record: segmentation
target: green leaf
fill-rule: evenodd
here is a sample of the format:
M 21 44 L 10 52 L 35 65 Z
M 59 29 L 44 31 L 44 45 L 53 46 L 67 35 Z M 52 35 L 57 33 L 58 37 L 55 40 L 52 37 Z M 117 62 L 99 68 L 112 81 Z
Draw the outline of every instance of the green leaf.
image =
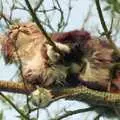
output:
M 103 9 L 107 11 L 108 10 L 110 10 L 116 13 L 120 14 L 120 4 L 119 0 L 106 0 L 107 6 Z
M 114 4 L 114 8 L 117 13 L 120 13 L 120 4 L 118 2 Z
M 115 0 L 108 0 L 106 1 L 108 4 L 112 4 L 117 1 Z

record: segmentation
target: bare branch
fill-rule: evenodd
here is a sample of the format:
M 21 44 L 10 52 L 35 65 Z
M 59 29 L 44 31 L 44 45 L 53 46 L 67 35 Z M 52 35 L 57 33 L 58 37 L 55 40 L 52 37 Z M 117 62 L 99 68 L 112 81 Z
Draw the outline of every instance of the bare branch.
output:
M 81 28 L 84 29 L 85 25 L 88 21 L 91 15 L 92 11 L 93 4 L 92 3 L 89 7 L 88 11 L 84 20 Z
M 99 0 L 95 0 L 96 5 L 99 16 L 101 24 L 103 28 L 105 34 L 107 38 L 107 39 L 111 45 L 112 47 L 119 56 L 120 56 L 120 52 L 116 45 L 115 44 L 112 40 L 111 34 L 106 25 L 102 12 L 100 4 L 100 1 Z
M 46 31 L 44 29 L 42 25 L 41 25 L 39 20 L 32 8 L 28 0 L 25 0 L 26 4 L 28 7 L 31 15 L 34 21 L 35 21 L 39 28 L 45 36 L 47 39 L 49 43 L 49 44 L 53 46 L 54 50 L 62 55 L 64 54 L 62 53 L 61 52 L 56 46 L 49 36 L 48 35 Z
M 79 113 L 88 112 L 94 110 L 96 108 L 98 108 L 94 106 L 92 107 L 81 109 L 76 110 L 72 111 L 67 111 L 65 110 L 66 113 L 63 115 L 59 117 L 55 118 L 55 120 L 58 119 L 56 120 L 60 120 L 69 116 L 74 115 Z M 53 118 L 53 120 L 54 120 L 54 119 Z
M 29 120 L 28 116 L 23 113 L 11 100 L 2 93 L 0 93 L 0 96 L 2 96 L 14 109 L 23 117 L 28 120 Z
M 45 0 L 39 0 L 39 2 L 34 9 L 34 13 L 35 12 L 37 11 L 44 1 Z
M 26 94 L 30 94 L 35 88 L 30 84 L 26 84 L 26 87 L 23 82 L 14 82 L 1 80 L 0 83 L 0 91 L 9 92 L 17 93 Z
M 54 101 L 59 99 L 64 98 L 72 100 L 76 100 L 85 102 L 91 105 L 98 105 L 98 106 L 111 107 L 113 108 L 113 106 L 117 107 L 119 108 L 120 104 L 120 94 L 110 93 L 106 92 L 102 92 L 94 90 L 87 88 L 84 86 L 80 87 L 70 88 L 61 88 L 57 89 L 53 88 L 48 88 L 48 89 L 51 93 L 53 95 L 53 99 L 52 102 L 54 102 Z M 33 86 L 30 84 L 26 84 L 26 87 L 23 83 L 19 82 L 4 81 L 0 81 L 0 91 L 14 92 L 15 93 L 29 94 L 33 91 L 35 90 L 34 86 Z M 99 105 L 97 104 L 99 103 Z M 110 105 L 114 105 L 112 106 Z

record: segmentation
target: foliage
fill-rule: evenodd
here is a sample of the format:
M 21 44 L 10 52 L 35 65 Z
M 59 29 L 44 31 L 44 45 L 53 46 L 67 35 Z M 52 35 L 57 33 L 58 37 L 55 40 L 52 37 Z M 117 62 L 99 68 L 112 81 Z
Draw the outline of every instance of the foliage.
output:
M 111 10 L 111 12 L 114 12 L 120 14 L 120 0 L 105 0 L 107 4 L 105 8 L 103 9 L 108 11 L 109 10 Z

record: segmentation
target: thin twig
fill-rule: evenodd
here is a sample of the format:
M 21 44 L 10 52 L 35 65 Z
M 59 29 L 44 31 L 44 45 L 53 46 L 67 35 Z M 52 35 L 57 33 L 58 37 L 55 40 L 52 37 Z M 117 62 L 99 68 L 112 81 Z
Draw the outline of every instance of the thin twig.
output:
M 55 32 L 55 31 L 51 24 L 49 17 L 46 12 L 47 11 L 43 11 L 44 13 L 45 18 L 45 22 L 43 22 L 47 24 L 46 25 L 53 31 L 51 32 Z M 42 4 L 43 9 L 45 9 L 43 5 Z M 41 23 L 43 23 L 42 20 Z
M 88 11 L 84 20 L 81 28 L 84 29 L 85 27 L 85 25 L 88 21 L 90 17 L 92 12 L 93 4 L 91 4 L 88 9 Z
M 11 100 L 2 93 L 0 91 L 0 96 L 2 96 L 14 109 L 23 117 L 28 120 L 29 120 L 27 116 L 14 104 Z
M 44 34 L 50 45 L 52 45 L 54 49 L 56 52 L 61 53 L 59 54 L 63 56 L 63 54 L 56 46 L 47 33 L 41 24 L 40 21 L 32 8 L 28 0 L 25 0 L 27 6 L 32 17 L 34 21 L 42 32 Z
M 64 25 L 62 29 L 60 30 L 63 31 L 65 29 L 68 24 L 70 17 L 72 8 L 71 4 L 71 0 L 69 0 L 68 6 L 69 4 L 68 9 L 68 13 L 66 18 L 66 22 L 65 20 Z
M 61 15 L 60 20 L 58 24 L 58 28 L 57 31 L 59 32 L 62 27 L 64 24 L 64 16 L 63 11 L 58 0 L 55 0 L 55 1 L 57 4 L 58 8 L 57 9 L 60 13 L 60 17 Z
M 116 53 L 118 54 L 116 55 L 120 55 L 120 51 L 119 50 L 115 44 L 112 40 L 111 34 L 106 25 L 103 15 L 100 4 L 100 1 L 99 0 L 95 0 L 96 5 L 99 16 L 101 24 L 103 28 L 105 34 L 108 40 L 115 52 Z
M 74 115 L 80 113 L 86 112 L 96 109 L 94 108 L 98 108 L 94 106 L 92 107 L 81 109 L 76 110 L 72 111 L 64 111 L 67 112 L 63 115 L 57 118 L 54 119 L 56 120 L 60 120 L 69 116 Z
M 35 13 L 37 11 L 44 1 L 45 0 L 39 0 L 39 1 L 35 7 L 34 10 Z

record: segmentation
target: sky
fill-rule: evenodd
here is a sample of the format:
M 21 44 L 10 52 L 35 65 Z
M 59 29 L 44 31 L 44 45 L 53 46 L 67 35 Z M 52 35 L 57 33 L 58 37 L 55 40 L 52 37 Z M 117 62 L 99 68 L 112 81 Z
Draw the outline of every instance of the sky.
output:
M 65 30 L 67 31 L 76 29 L 80 29 L 86 16 L 89 9 L 89 6 L 92 5 L 92 0 L 77 0 L 77 2 L 74 2 L 73 7 L 73 8 L 70 19 L 68 27 Z M 54 118 L 55 116 L 56 115 L 52 113 L 62 112 L 63 108 L 71 109 L 84 108 L 89 106 L 81 102 L 73 101 L 69 101 L 67 102 L 63 99 L 62 99 L 57 102 L 54 103 L 47 108 L 40 111 L 41 118 L 38 120 L 47 120 L 48 113 L 51 118 Z M 4 63 L 2 56 L 0 59 L 0 79 L 3 80 L 8 80 L 12 78 L 14 76 L 15 72 L 17 69 L 15 65 L 10 65 L 6 66 Z M 91 32 L 92 35 L 97 34 L 97 28 L 98 26 L 100 30 L 102 30 L 95 6 L 93 6 L 92 10 L 93 12 L 90 17 L 90 19 L 89 23 L 85 26 L 87 30 Z M 89 120 L 93 120 L 96 114 L 96 112 L 90 112 L 86 113 L 72 116 L 65 119 L 63 120 L 85 120 L 83 119 Z M 6 120 L 17 120 L 19 119 L 15 117 L 16 113 L 15 110 L 6 110 L 5 115 Z M 14 14 L 15 17 L 22 18 L 23 23 L 24 22 L 27 21 L 26 13 L 22 12 L 20 12 L 16 11 Z M 21 102 L 21 95 L 15 95 L 15 99 L 17 99 L 16 103 L 18 106 Z M 109 24 L 109 18 L 107 14 L 106 15 L 106 20 Z M 49 0 L 46 3 L 47 7 L 48 6 L 50 5 Z M 9 10 L 6 5 L 6 14 Z M 106 119 L 101 117 L 100 120 L 107 120 L 107 117 Z M 22 101 L 23 103 L 26 101 Z M 57 15 L 56 18 L 57 20 Z M 59 107 L 59 112 L 58 110 Z

